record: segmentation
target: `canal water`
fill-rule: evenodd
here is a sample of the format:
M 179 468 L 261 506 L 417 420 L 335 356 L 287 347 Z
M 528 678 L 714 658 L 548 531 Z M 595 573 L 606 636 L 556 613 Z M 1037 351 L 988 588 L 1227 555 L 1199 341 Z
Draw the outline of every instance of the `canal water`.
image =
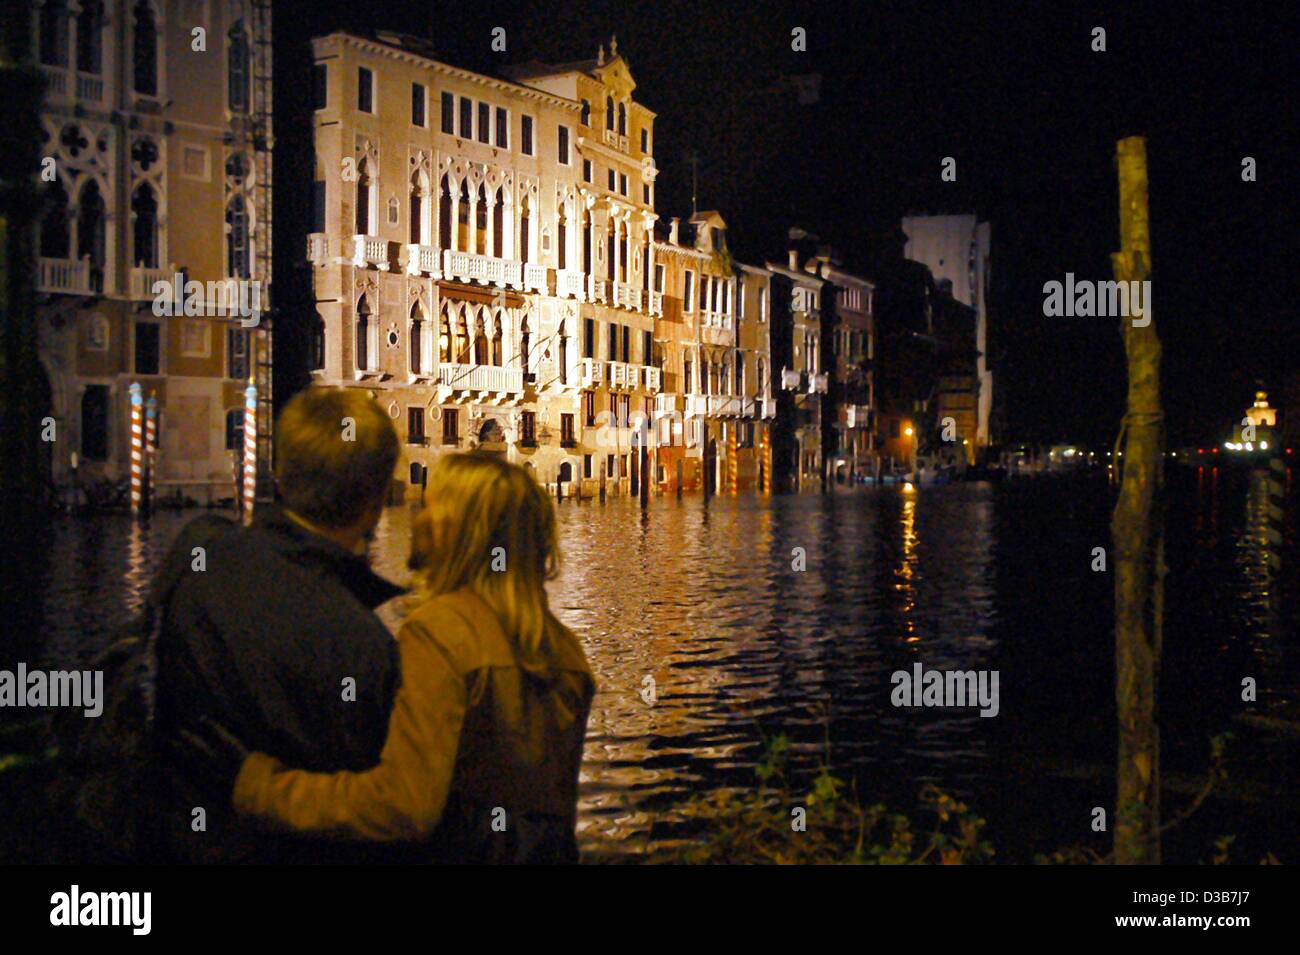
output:
M 1104 480 L 1039 478 L 1008 483 L 841 490 L 822 496 L 654 499 L 645 510 L 629 499 L 559 504 L 564 567 L 550 589 L 555 612 L 581 636 L 599 685 L 589 724 L 582 778 L 579 839 L 587 858 L 620 860 L 708 831 L 710 820 L 691 798 L 752 784 L 767 739 L 782 733 L 791 741 L 791 774 L 800 784 L 825 760 L 853 784 L 859 797 L 910 813 L 921 785 L 932 782 L 963 797 L 983 817 L 1002 861 L 1029 861 L 1033 854 L 1075 844 L 1106 851 L 1111 837 L 1091 831 L 1092 808 L 1113 805 L 1113 561 L 1107 528 L 1113 493 Z M 1262 485 L 1248 474 L 1181 470 L 1170 473 L 1170 536 L 1161 714 L 1168 777 L 1192 780 L 1205 769 L 1208 740 L 1242 712 L 1286 714 L 1300 701 L 1294 506 L 1280 590 L 1267 562 Z M 168 542 L 193 513 L 161 513 L 143 533 L 123 516 L 59 522 L 46 558 L 47 663 L 85 662 L 140 604 L 151 574 Z M 1000 711 L 894 708 L 890 675 L 920 662 L 926 669 L 997 670 Z M 1207 834 L 1239 834 L 1251 851 L 1290 839 L 1295 803 L 1284 809 L 1228 801 L 1202 811 Z M 389 509 L 373 547 L 374 564 L 392 579 L 404 580 L 411 512 Z M 1257 681 L 1258 701 L 1241 701 L 1244 678 Z M 1097 546 L 1106 548 L 1107 572 L 1092 571 Z M 395 626 L 404 610 L 396 601 L 383 614 Z M 1193 840 L 1185 850 L 1194 862 L 1204 847 Z

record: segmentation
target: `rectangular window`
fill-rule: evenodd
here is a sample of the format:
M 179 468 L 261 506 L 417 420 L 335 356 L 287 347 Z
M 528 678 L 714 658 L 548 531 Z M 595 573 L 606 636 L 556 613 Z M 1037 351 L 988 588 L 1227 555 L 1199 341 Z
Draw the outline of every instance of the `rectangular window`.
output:
M 649 153 L 649 136 L 647 128 L 642 128 L 640 132 L 641 148 L 641 152 L 645 153 Z
M 631 363 L 630 346 L 630 327 L 626 325 L 622 327 L 622 359 L 624 363 Z
M 562 125 L 558 127 L 558 162 L 564 165 L 570 165 L 569 135 L 569 131 L 568 127 Z
M 619 193 L 625 197 L 628 193 L 628 180 L 626 174 L 619 174 Z
M 593 391 L 588 391 L 583 393 L 583 402 L 584 422 L 586 427 L 592 427 L 596 425 L 596 393 Z
M 228 330 L 227 345 L 227 378 L 242 382 L 246 381 L 249 376 L 248 343 L 248 331 L 240 328 L 232 328 Z
M 533 133 L 533 117 L 524 115 L 521 120 L 521 152 L 525 155 L 530 156 L 534 154 Z
M 477 137 L 479 142 L 486 144 L 490 143 L 491 133 L 491 106 L 483 102 L 478 103 L 478 124 Z
M 423 85 L 412 83 L 412 97 L 411 120 L 413 126 L 424 127 L 426 122 L 426 109 L 427 91 Z
M 461 97 L 459 101 L 459 137 L 463 139 L 473 139 L 473 103 L 469 98 Z
M 684 273 L 683 306 L 684 311 L 691 312 L 694 308 L 694 274 L 691 270 L 687 269 Z
M 366 67 L 358 67 L 358 110 L 362 112 L 373 113 L 373 72 Z
M 595 334 L 594 319 L 590 318 L 584 318 L 583 347 L 583 357 L 588 358 L 594 358 L 595 342 Z
M 313 109 L 318 110 L 325 109 L 327 105 L 328 75 L 328 67 L 324 64 L 315 64 L 313 70 Z
M 138 322 L 135 326 L 135 357 L 134 369 L 137 374 L 156 375 L 160 373 L 160 324 L 151 322 Z
M 424 424 L 424 410 L 422 406 L 408 407 L 408 444 L 423 444 L 425 439 Z
M 583 164 L 583 181 L 591 184 L 593 175 L 593 169 L 591 161 L 584 159 Z
M 583 477 L 588 479 L 592 477 L 592 463 L 593 457 L 590 453 L 583 456 Z
M 442 441 L 444 445 L 454 445 L 458 444 L 459 437 L 458 426 L 458 409 L 450 408 L 442 411 L 443 434 Z
M 613 323 L 608 323 L 607 354 L 608 360 L 616 361 L 618 354 L 618 326 Z
M 692 363 L 688 360 L 684 360 L 683 365 L 683 391 L 688 394 L 692 392 Z
M 649 184 L 643 184 L 643 202 L 646 206 L 651 204 L 651 189 Z
M 606 466 L 605 467 L 605 472 L 607 476 L 613 476 L 614 464 L 615 458 L 613 454 L 607 454 Z
M 536 413 L 531 411 L 523 411 L 521 418 L 521 443 L 526 446 L 534 446 L 536 443 Z
M 561 443 L 562 447 L 573 447 L 576 445 L 575 436 L 575 428 L 574 415 L 571 413 L 561 413 Z
M 663 264 L 655 264 L 654 287 L 656 291 L 662 294 L 664 290 L 665 276 L 665 268 Z
M 495 113 L 496 119 L 496 147 L 504 149 L 508 148 L 508 113 L 506 109 L 498 106 Z
M 642 365 L 653 365 L 653 337 L 652 332 L 648 330 L 644 330 L 642 334 Z
M 324 233 L 326 229 L 326 183 L 322 181 L 316 181 L 312 183 L 311 202 L 311 231 L 315 233 Z
M 616 171 L 612 168 L 608 170 L 608 188 L 611 192 L 615 191 L 616 185 Z
M 455 116 L 454 97 L 452 93 L 443 91 L 440 98 L 441 104 L 441 132 L 450 135 L 454 135 L 455 131 Z

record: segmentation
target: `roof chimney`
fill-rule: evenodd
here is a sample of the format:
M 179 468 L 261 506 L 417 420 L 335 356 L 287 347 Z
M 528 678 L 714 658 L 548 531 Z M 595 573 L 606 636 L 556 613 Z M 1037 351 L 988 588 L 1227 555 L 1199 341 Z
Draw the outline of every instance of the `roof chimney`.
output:
M 789 269 L 793 271 L 797 271 L 799 266 L 799 254 L 797 249 L 791 248 L 789 251 Z
M 674 245 L 678 244 L 679 229 L 680 217 L 672 217 L 670 222 L 669 241 Z

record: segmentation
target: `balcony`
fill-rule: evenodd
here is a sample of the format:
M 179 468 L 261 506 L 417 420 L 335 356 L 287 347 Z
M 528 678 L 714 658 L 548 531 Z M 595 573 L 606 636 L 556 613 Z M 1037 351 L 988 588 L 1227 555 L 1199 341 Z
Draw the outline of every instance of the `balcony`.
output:
M 586 300 L 586 277 L 583 273 L 569 270 L 558 270 L 557 275 L 557 282 L 556 295 L 562 298 L 566 297 L 581 300 Z
M 438 367 L 437 383 L 444 397 L 452 395 L 465 395 L 483 401 L 496 402 L 523 394 L 523 372 L 519 369 L 487 365 L 461 364 L 443 364 Z
M 826 394 L 828 385 L 828 377 L 827 373 L 820 373 L 811 376 L 809 380 L 809 387 L 808 389 L 810 394 Z
M 603 132 L 603 142 L 605 145 L 625 153 L 628 153 L 628 140 L 627 136 L 617 134 L 616 130 L 605 129 Z
M 43 293 L 90 295 L 102 293 L 102 274 L 95 280 L 88 257 L 79 259 L 40 258 L 37 282 L 37 291 Z
M 608 361 L 607 386 L 612 389 L 632 390 L 638 385 L 637 367 L 624 362 Z
M 129 284 L 129 296 L 132 301 L 153 301 L 157 296 L 154 287 L 157 283 L 162 282 L 166 283 L 169 291 L 177 270 L 173 267 L 134 267 L 130 269 Z
M 48 85 L 48 94 L 58 96 L 68 96 L 68 69 L 47 65 L 42 65 L 40 69 Z
M 651 366 L 643 366 L 643 373 L 644 389 L 648 392 L 657 394 L 662 388 L 662 369 Z
M 708 412 L 708 396 L 695 394 L 685 395 L 685 417 L 704 417 Z
M 858 405 L 846 405 L 841 407 L 840 422 L 845 428 L 870 428 L 870 410 L 868 406 Z
M 581 366 L 581 378 L 583 387 L 597 387 L 602 383 L 603 379 L 604 362 L 593 358 L 583 358 Z
M 743 408 L 743 403 L 740 397 L 732 395 L 708 395 L 707 400 L 708 415 L 717 418 L 736 418 L 741 416 Z
M 460 251 L 443 250 L 443 276 L 467 282 L 471 281 L 486 285 L 495 285 L 502 288 L 521 289 L 523 282 L 523 263 L 516 261 L 503 259 Z
M 76 95 L 79 100 L 86 100 L 98 103 L 104 100 L 104 82 L 102 78 L 94 75 L 77 73 L 76 82 Z
M 337 257 L 336 243 L 325 233 L 312 233 L 307 236 L 307 257 L 313 266 L 322 267 L 331 264 L 331 260 Z
M 614 303 L 616 307 L 620 307 L 635 311 L 639 310 L 641 302 L 641 291 L 628 283 L 614 282 Z
M 756 399 L 757 408 L 759 416 L 765 419 L 773 419 L 776 415 L 776 404 L 775 399 L 771 398 Z
M 654 400 L 654 411 L 657 416 L 678 414 L 680 410 L 677 395 L 672 393 L 664 394 L 656 394 Z
M 609 290 L 609 284 L 608 280 L 591 275 L 588 275 L 588 301 L 597 302 L 604 304 L 608 304 Z
M 388 271 L 390 267 L 389 246 L 387 241 L 372 236 L 356 235 L 352 237 L 353 246 L 352 253 L 352 261 L 354 266 L 358 268 L 370 267 L 382 271 Z
M 803 379 L 803 373 L 793 369 L 787 368 L 783 368 L 781 372 L 781 386 L 783 390 L 800 390 Z
M 547 270 L 544 266 L 532 264 L 524 264 L 524 288 L 528 291 L 536 291 L 542 293 L 549 293 L 549 287 Z
M 406 244 L 407 266 L 406 270 L 408 275 L 417 276 L 421 275 L 436 278 L 441 276 L 439 265 L 439 251 L 436 247 L 417 244 Z
M 646 301 L 645 309 L 650 315 L 660 317 L 663 315 L 663 296 L 661 292 L 649 291 L 648 290 L 644 293 Z

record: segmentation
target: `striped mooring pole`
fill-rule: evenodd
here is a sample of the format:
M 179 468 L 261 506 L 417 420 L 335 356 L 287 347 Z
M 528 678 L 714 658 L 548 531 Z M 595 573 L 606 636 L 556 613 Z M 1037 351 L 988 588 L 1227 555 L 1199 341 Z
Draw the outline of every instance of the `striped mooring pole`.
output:
M 145 404 L 145 434 L 144 439 L 145 465 L 147 478 L 144 491 L 147 511 L 152 511 L 155 501 L 157 460 L 157 426 L 158 404 L 155 393 L 151 393 Z
M 247 524 L 251 523 L 255 500 L 257 469 L 257 390 L 251 379 L 245 391 L 244 424 L 243 484 L 242 490 L 243 510 L 243 522 Z
M 1285 479 L 1285 465 L 1279 450 L 1275 450 L 1269 462 L 1269 470 L 1267 480 L 1267 512 L 1266 535 L 1270 568 L 1276 573 L 1280 572 L 1283 541 Z
M 133 382 L 129 388 L 129 395 L 131 419 L 130 443 L 130 496 L 132 513 L 138 517 L 141 511 L 143 483 L 143 401 L 141 385 Z

